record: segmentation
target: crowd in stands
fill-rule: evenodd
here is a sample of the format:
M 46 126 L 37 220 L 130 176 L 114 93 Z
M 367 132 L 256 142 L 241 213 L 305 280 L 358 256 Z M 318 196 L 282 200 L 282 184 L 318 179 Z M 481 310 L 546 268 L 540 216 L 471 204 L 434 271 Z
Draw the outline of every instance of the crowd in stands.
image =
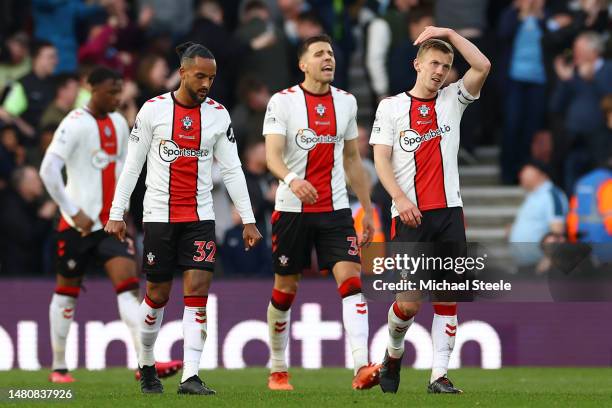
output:
M 225 276 L 270 276 L 270 219 L 277 182 L 267 171 L 261 128 L 270 95 L 302 80 L 297 64 L 297 50 L 302 40 L 324 32 L 332 36 L 337 65 L 334 85 L 349 91 L 367 89 L 360 99 L 360 149 L 371 179 L 373 200 L 377 206 L 381 240 L 388 236 L 390 199 L 376 178 L 368 139 L 373 113 L 380 99 L 411 89 L 416 76 L 411 62 L 416 56 L 415 38 L 427 25 L 449 26 L 476 44 L 494 64 L 480 99 L 465 112 L 461 127 L 462 164 L 475 164 L 474 148 L 493 145 L 500 146 L 501 183 L 512 186 L 519 182 L 519 171 L 535 160 L 546 165 L 546 182 L 561 187 L 554 192 L 570 198 L 579 179 L 602 165 L 609 155 L 612 138 L 612 5 L 603 0 L 169 0 L 4 0 L 0 6 L 0 275 L 53 275 L 53 233 L 58 209 L 45 192 L 37 172 L 44 153 L 63 117 L 74 108 L 84 106 L 90 98 L 86 78 L 93 66 L 103 65 L 121 73 L 124 79 L 121 110 L 131 126 L 141 105 L 152 97 L 176 89 L 180 79 L 174 45 L 190 40 L 207 46 L 216 57 L 218 72 L 209 97 L 225 105 L 230 113 L 259 228 L 267 238 L 267 244 L 247 255 L 242 251 L 240 221 L 233 211 L 219 175 L 214 175 L 220 263 Z M 133 236 L 141 236 L 144 173 L 132 197 L 129 222 Z M 458 80 L 468 67 L 457 53 L 448 83 Z M 367 83 L 355 79 L 354 70 L 363 69 Z

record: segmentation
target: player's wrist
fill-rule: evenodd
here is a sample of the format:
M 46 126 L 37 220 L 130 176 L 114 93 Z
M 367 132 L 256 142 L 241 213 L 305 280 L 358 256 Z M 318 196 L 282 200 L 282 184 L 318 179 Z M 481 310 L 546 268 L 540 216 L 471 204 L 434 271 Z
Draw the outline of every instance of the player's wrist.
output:
M 66 208 L 62 208 L 62 209 L 68 216 L 72 218 L 78 215 L 81 210 L 78 206 L 70 204 L 66 204 Z
M 395 201 L 397 201 L 406 198 L 406 196 L 404 192 L 402 191 L 400 191 L 396 193 L 391 195 L 392 200 Z
M 298 175 L 292 171 L 285 176 L 283 180 L 286 185 L 290 186 L 291 182 L 297 178 L 298 178 Z

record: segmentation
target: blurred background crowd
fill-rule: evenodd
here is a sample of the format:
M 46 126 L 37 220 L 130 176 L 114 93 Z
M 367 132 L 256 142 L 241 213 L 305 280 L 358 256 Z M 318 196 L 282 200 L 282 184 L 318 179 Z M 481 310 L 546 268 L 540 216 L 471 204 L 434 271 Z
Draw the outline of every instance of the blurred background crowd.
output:
M 612 5 L 603 0 L 182 0 L 2 0 L 0 10 L 0 275 L 52 275 L 53 271 L 53 229 L 59 212 L 47 195 L 38 175 L 38 167 L 59 123 L 70 110 L 88 103 L 89 93 L 86 79 L 93 66 L 103 65 L 119 71 L 124 77 L 121 111 L 132 125 L 141 104 L 155 96 L 177 88 L 179 79 L 174 45 L 187 40 L 205 44 L 217 58 L 218 74 L 209 96 L 224 104 L 230 111 L 258 225 L 268 240 L 255 251 L 243 252 L 240 219 L 232 208 L 219 174 L 213 174 L 221 273 L 225 276 L 271 276 L 269 221 L 277 182 L 267 171 L 261 130 L 267 103 L 272 94 L 302 80 L 295 51 L 305 38 L 325 32 L 333 38 L 337 65 L 335 85 L 358 95 L 360 149 L 371 180 L 373 199 L 377 206 L 377 240 L 388 238 L 390 201 L 376 177 L 368 137 L 378 100 L 410 89 L 416 77 L 412 64 L 417 49 L 412 42 L 427 25 L 450 27 L 476 44 L 490 59 L 494 67 L 478 101 L 468 108 L 462 120 L 460 161 L 464 167 L 479 164 L 473 151 L 482 146 L 499 146 L 499 184 L 520 185 L 531 193 L 545 181 L 554 184 L 562 202 L 574 194 L 577 180 L 604 165 L 610 154 L 612 138 Z M 144 173 L 132 198 L 129 222 L 133 237 L 140 237 Z M 458 54 L 447 82 L 457 81 L 468 68 Z M 562 218 L 570 215 L 571 207 L 561 205 Z M 538 171 L 524 174 L 525 163 Z M 361 215 L 359 205 L 353 205 L 357 221 Z M 612 179 L 609 172 L 603 181 Z

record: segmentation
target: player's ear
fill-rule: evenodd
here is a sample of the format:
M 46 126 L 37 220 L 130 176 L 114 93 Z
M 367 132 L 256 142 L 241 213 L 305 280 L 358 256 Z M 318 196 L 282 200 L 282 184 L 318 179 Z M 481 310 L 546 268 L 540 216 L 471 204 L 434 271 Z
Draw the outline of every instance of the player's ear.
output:
M 298 65 L 300 70 L 304 73 L 306 73 L 306 67 L 307 69 L 306 63 L 302 60 L 304 59 L 300 59 Z
M 417 73 L 420 72 L 420 64 L 418 58 L 415 58 L 413 61 L 413 65 L 415 70 Z
M 179 71 L 180 79 L 183 80 L 185 75 L 185 71 L 186 71 L 184 67 L 182 66 L 180 66 Z

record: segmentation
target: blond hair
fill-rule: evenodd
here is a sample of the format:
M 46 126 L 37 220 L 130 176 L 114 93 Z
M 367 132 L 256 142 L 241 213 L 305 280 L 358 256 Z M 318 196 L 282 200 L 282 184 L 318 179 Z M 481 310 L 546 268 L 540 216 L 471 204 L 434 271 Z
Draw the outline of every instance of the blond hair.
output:
M 446 54 L 450 54 L 453 58 L 454 52 L 452 46 L 448 42 L 438 39 L 432 38 L 425 41 L 421 44 L 417 53 L 417 60 L 426 52 L 431 49 L 437 50 L 442 52 Z

